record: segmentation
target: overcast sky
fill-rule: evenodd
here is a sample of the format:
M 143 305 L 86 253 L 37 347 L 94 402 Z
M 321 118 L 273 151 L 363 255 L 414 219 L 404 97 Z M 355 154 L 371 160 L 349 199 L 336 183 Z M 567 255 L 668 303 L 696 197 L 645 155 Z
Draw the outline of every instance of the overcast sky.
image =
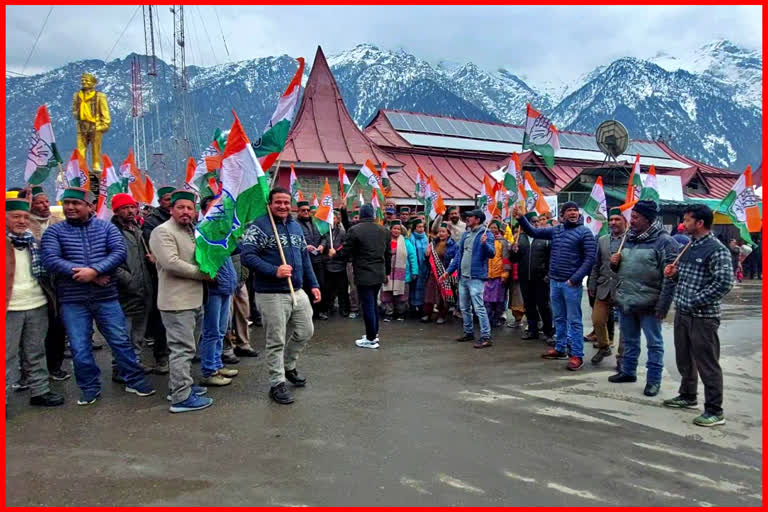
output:
M 206 65 L 259 57 L 285 54 L 312 59 L 316 45 L 320 44 L 328 56 L 367 41 L 385 49 L 403 49 L 434 64 L 441 60 L 474 63 L 491 71 L 501 67 L 534 81 L 570 81 L 600 65 L 622 56 L 651 57 L 660 51 L 679 56 L 715 39 L 724 38 L 751 49 L 761 48 L 762 15 L 760 6 L 729 7 L 667 6 L 617 7 L 593 6 L 449 6 L 445 7 L 427 6 L 185 6 L 187 64 Z M 49 6 L 6 6 L 6 70 L 32 74 L 86 58 L 109 60 L 145 50 L 141 7 L 137 6 L 54 6 L 35 48 L 31 49 L 50 10 Z M 168 6 L 159 6 L 163 57 L 170 62 L 171 51 L 172 19 Z

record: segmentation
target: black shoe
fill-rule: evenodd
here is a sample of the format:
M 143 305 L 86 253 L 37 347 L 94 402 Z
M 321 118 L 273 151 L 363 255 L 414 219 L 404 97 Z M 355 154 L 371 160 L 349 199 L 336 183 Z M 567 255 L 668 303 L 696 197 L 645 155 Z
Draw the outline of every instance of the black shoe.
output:
M 199 363 L 201 362 L 201 358 L 197 355 L 194 355 L 192 359 L 192 363 Z
M 457 343 L 458 342 L 463 342 L 474 341 L 474 335 L 472 334 L 464 334 L 463 336 L 456 338 Z
M 232 354 L 222 354 L 221 359 L 223 364 L 227 365 L 238 364 L 241 360 L 236 356 Z
M 291 370 L 285 370 L 285 376 L 287 380 L 291 382 L 294 386 L 299 387 L 304 387 L 306 384 L 306 378 L 303 376 L 298 374 L 297 369 Z
M 64 358 L 68 359 L 72 359 L 73 356 L 72 355 L 71 349 L 68 347 L 67 347 L 64 352 L 63 355 Z
M 633 383 L 637 381 L 637 377 L 628 375 L 622 373 L 618 373 L 609 377 L 608 376 L 608 381 L 614 383 Z
M 30 405 L 37 406 L 51 407 L 58 406 L 64 404 L 64 397 L 58 394 L 49 391 L 42 395 L 35 396 L 30 398 Z
M 112 381 L 121 384 L 126 384 L 126 380 L 122 377 L 117 369 L 113 369 L 112 377 Z
M 658 395 L 660 390 L 660 384 L 658 383 L 647 383 L 644 390 L 644 395 L 651 397 Z
M 280 404 L 288 404 L 293 403 L 294 399 L 292 394 L 287 389 L 284 382 L 270 388 L 269 395 L 271 399 Z
M 155 366 L 153 370 L 155 374 L 164 375 L 169 373 L 169 363 L 167 359 L 162 359 L 157 361 Z
M 521 337 L 521 340 L 527 341 L 532 340 L 536 340 L 540 339 L 538 333 L 528 333 Z
M 328 315 L 325 313 L 319 313 L 318 316 L 319 319 L 322 320 L 328 320 Z
M 242 357 L 258 357 L 258 352 L 251 348 L 234 347 L 234 352 L 235 356 Z
M 50 372 L 50 378 L 55 381 L 63 381 L 68 379 L 72 376 L 69 373 L 61 369 L 59 369 L 52 372 Z
M 594 365 L 600 364 L 605 357 L 612 355 L 612 351 L 609 349 L 599 349 L 594 355 L 591 360 L 591 363 Z

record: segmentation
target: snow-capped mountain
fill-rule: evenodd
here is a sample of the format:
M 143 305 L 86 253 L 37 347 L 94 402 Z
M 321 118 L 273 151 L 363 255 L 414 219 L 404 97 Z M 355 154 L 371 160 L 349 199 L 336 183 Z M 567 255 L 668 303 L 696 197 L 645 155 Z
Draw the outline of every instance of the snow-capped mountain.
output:
M 574 83 L 532 83 L 522 78 L 524 70 L 487 71 L 473 64 L 442 61 L 434 65 L 402 50 L 390 51 L 365 43 L 327 58 L 349 111 L 361 127 L 381 108 L 394 108 L 483 120 L 522 123 L 527 101 L 551 116 L 559 128 L 593 132 L 600 122 L 610 117 L 623 121 L 634 139 L 663 137 L 678 151 L 713 165 L 742 169 L 748 162 L 754 166 L 762 162 L 762 55 L 719 40 L 680 58 L 659 55 L 649 60 L 625 58 L 595 69 Z M 143 99 L 151 108 L 144 122 L 149 155 L 162 148 L 170 173 L 167 180 L 180 181 L 186 156 L 199 154 L 216 128 L 229 128 L 233 108 L 254 140 L 258 137 L 274 108 L 276 101 L 296 69 L 296 60 L 284 55 L 224 64 L 206 68 L 188 67 L 186 145 L 182 110 L 176 102 L 172 68 L 159 59 L 157 78 L 143 77 L 145 87 L 153 91 Z M 113 121 L 103 148 L 115 161 L 122 160 L 132 142 L 130 71 L 132 55 L 109 62 L 94 60 L 78 61 L 33 77 L 6 77 L 6 158 L 8 187 L 21 182 L 28 136 L 35 110 L 42 102 L 48 105 L 59 147 L 66 159 L 72 151 L 75 136 L 71 108 L 73 94 L 78 90 L 81 71 L 91 71 L 101 80 L 96 88 L 108 94 Z

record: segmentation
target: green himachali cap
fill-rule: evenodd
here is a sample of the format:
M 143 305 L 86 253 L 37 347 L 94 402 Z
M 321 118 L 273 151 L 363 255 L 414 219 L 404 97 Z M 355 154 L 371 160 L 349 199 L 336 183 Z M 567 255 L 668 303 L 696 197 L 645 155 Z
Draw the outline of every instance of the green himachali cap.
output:
M 529 212 L 528 211 L 525 215 L 526 218 L 530 220 L 531 219 L 538 216 L 537 212 L 533 211 Z
M 400 208 L 400 213 L 410 213 L 410 208 L 406 206 L 404 206 Z
M 19 211 L 30 211 L 30 204 L 27 200 L 23 199 L 6 199 L 6 203 L 5 210 L 6 212 Z
M 307 207 L 309 206 L 309 202 L 305 200 L 303 200 L 297 202 L 297 206 L 298 208 Z
M 67 199 L 71 199 L 89 202 L 90 191 L 82 188 L 71 187 L 64 190 L 61 198 L 62 202 Z
M 614 207 L 615 208 L 610 208 L 609 213 L 609 217 L 614 216 L 623 216 L 620 208 Z
M 180 189 L 176 189 L 171 194 L 171 205 L 175 204 L 176 201 L 181 200 L 188 200 L 194 203 L 195 201 L 195 194 L 191 191 Z
M 390 227 L 399 226 L 403 225 L 402 224 L 400 220 L 394 220 L 390 222 Z
M 158 197 L 161 198 L 165 195 L 168 194 L 172 194 L 176 188 L 172 186 L 164 186 L 159 189 L 158 190 Z
M 45 194 L 44 190 L 42 186 L 36 185 L 31 188 L 31 193 L 32 197 L 37 196 L 35 195 Z

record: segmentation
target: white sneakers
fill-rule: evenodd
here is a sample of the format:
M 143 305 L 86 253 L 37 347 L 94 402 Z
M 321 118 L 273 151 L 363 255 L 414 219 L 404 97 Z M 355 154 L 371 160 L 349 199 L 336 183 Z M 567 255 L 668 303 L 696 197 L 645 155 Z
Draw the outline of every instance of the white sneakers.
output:
M 374 341 L 369 341 L 366 335 L 363 335 L 361 338 L 356 340 L 355 343 L 358 347 L 363 348 L 376 349 L 380 348 L 378 335 Z

